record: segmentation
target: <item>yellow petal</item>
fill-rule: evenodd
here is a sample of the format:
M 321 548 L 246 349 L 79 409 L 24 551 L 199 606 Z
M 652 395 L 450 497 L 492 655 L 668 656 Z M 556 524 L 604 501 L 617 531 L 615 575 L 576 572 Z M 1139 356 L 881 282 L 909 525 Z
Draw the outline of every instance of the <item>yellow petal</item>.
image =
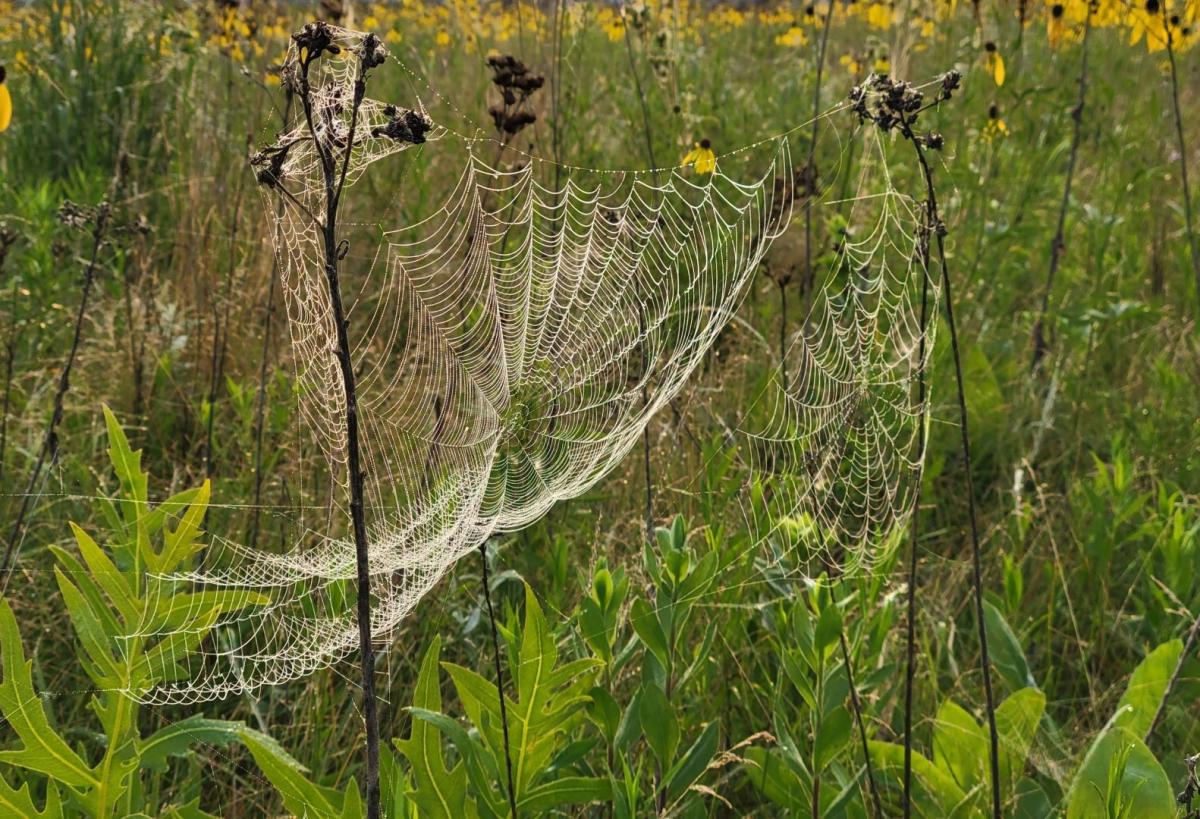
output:
M 12 100 L 6 84 L 0 82 L 0 133 L 8 128 L 11 121 L 12 113 Z
M 1005 66 L 1003 58 L 998 52 L 992 54 L 993 66 L 993 77 L 997 86 L 1003 86 L 1006 77 Z

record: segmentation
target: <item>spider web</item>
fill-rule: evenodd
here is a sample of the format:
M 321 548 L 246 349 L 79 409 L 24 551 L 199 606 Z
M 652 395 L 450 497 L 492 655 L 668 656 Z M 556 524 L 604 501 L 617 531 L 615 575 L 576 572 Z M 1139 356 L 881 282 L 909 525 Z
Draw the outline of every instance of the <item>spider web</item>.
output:
M 572 168 L 559 188 L 541 183 L 531 162 L 515 169 L 496 168 L 478 156 L 471 140 L 455 187 L 427 217 L 402 226 L 358 222 L 355 240 L 341 249 L 366 485 L 373 636 L 382 642 L 458 559 L 493 534 L 519 529 L 538 519 L 555 503 L 587 491 L 626 456 L 655 412 L 675 396 L 738 307 L 771 242 L 789 222 L 795 191 L 787 139 L 764 141 L 758 163 L 767 168 L 743 184 L 719 171 L 700 178 L 680 169 L 655 174 L 607 173 Z M 164 588 L 241 590 L 247 605 L 224 611 L 197 650 L 164 653 L 154 688 L 128 692 L 146 703 L 192 702 L 284 683 L 336 662 L 359 648 L 354 602 L 355 552 L 353 540 L 312 533 L 284 555 L 253 550 L 232 541 L 216 539 L 195 571 L 158 579 Z M 345 408 L 324 263 L 322 163 L 305 121 L 258 157 L 272 213 L 279 195 L 285 204 L 276 231 L 302 427 L 315 443 L 332 485 L 332 513 L 347 521 Z M 413 140 L 393 138 L 402 129 L 427 128 L 430 141 L 448 135 L 423 114 L 365 99 L 354 131 L 349 120 L 365 35 L 332 28 L 339 53 L 313 62 L 311 128 L 325 144 L 342 148 L 355 133 L 346 168 L 347 191 L 375 164 L 413 146 Z M 171 618 L 157 618 L 138 635 L 171 644 Z M 294 46 L 283 76 L 295 85 L 299 55 Z M 350 248 L 371 245 L 373 253 L 350 253 Z
M 827 207 L 849 206 L 835 251 L 803 325 L 790 339 L 785 359 L 762 398 L 757 424 L 743 426 L 743 441 L 750 486 L 746 503 L 748 525 L 770 546 L 771 568 L 795 571 L 810 576 L 825 571 L 844 573 L 868 570 L 912 514 L 924 460 L 922 419 L 927 417 L 931 391 L 917 388 L 918 377 L 930 365 L 941 288 L 928 268 L 928 236 L 922 204 L 894 188 L 884 142 L 873 128 L 861 134 L 864 147 L 855 199 L 845 203 L 827 203 Z

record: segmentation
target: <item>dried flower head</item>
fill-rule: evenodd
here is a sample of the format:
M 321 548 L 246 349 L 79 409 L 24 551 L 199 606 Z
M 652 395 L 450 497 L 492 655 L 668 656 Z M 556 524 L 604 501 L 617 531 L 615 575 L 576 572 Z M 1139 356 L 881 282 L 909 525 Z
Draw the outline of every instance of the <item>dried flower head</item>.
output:
M 372 137 L 386 137 L 401 142 L 406 142 L 414 144 L 421 144 L 425 142 L 426 136 L 432 126 L 431 121 L 423 115 L 410 109 L 402 109 L 389 105 L 384 110 L 384 114 L 390 118 L 386 124 L 372 129 Z
M 497 130 L 508 137 L 514 135 L 536 120 L 536 115 L 523 107 L 532 94 L 544 86 L 544 77 L 531 72 L 523 62 L 511 55 L 496 55 L 488 56 L 487 62 L 493 73 L 492 82 L 499 90 L 502 103 L 490 107 L 489 112 Z

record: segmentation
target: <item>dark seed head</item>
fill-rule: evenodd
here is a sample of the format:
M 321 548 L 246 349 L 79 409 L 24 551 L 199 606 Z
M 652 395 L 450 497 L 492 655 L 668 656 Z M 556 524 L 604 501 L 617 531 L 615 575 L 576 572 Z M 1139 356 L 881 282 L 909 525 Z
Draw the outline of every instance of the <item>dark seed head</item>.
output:
M 700 147 L 703 149 L 711 149 L 711 143 L 709 139 L 705 138 L 700 141 Z
M 1052 6 L 1051 11 L 1052 17 L 1056 18 L 1061 18 L 1064 13 L 1064 7 L 1061 3 L 1057 3 Z
M 994 42 L 990 41 L 984 43 L 985 52 L 992 53 L 996 52 L 997 48 Z

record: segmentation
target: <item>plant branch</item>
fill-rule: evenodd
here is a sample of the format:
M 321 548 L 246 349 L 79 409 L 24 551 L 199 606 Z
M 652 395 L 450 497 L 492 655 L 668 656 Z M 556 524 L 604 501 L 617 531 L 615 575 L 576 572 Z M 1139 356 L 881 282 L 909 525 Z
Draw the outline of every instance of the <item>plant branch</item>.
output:
M 1056 231 L 1051 243 L 1049 267 L 1043 292 L 1039 314 L 1033 329 L 1033 345 L 1031 369 L 1036 370 L 1039 366 L 1047 348 L 1044 325 L 1049 308 L 1051 293 L 1065 244 L 1065 221 L 1070 202 L 1072 185 L 1082 133 L 1082 117 L 1086 100 L 1088 61 L 1088 47 L 1091 29 L 1093 6 L 1092 0 L 1088 0 L 1082 44 L 1082 52 L 1076 105 L 1072 111 L 1073 131 L 1062 198 L 1059 211 Z

